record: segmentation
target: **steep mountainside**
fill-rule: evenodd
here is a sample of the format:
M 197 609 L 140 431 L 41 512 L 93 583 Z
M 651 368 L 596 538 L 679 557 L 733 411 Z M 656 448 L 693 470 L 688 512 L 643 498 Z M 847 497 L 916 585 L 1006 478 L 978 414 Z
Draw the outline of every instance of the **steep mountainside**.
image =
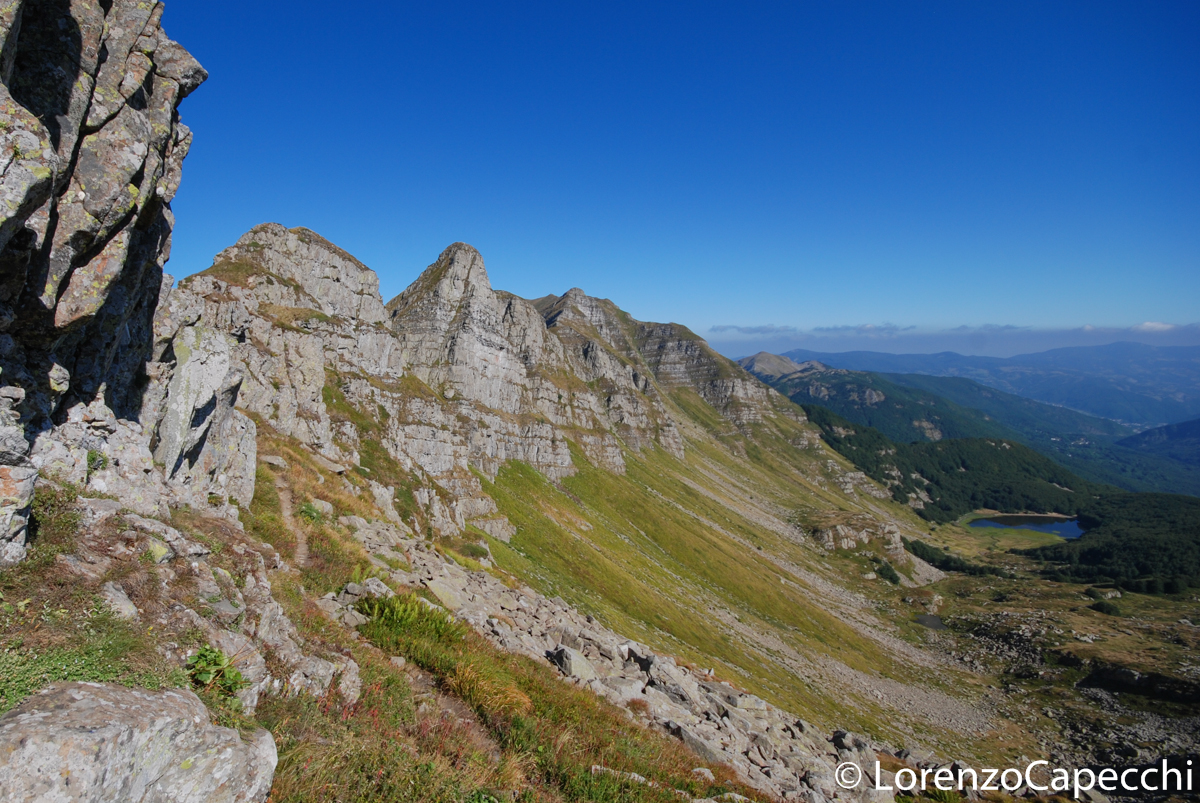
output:
M 1187 420 L 1200 414 L 1200 347 L 1157 347 L 1134 343 L 1116 343 L 1104 346 L 1066 348 L 1008 358 L 974 357 L 952 353 L 899 355 L 869 352 L 820 353 L 799 349 L 785 355 L 797 361 L 816 360 L 833 367 L 859 371 L 964 377 L 1003 391 L 1139 427 L 1153 426 Z
M 815 361 L 800 365 L 785 357 L 757 354 L 738 363 L 799 404 L 818 404 L 857 424 L 869 426 L 900 443 L 960 438 L 1000 438 L 1023 443 L 1086 479 L 1135 491 L 1152 491 L 1200 495 L 1200 472 L 1168 455 L 1135 450 L 1118 441 L 1132 431 L 1122 424 L 1014 395 L 959 377 L 942 377 L 917 374 L 884 374 L 833 369 Z
M 1146 431 L 1119 441 L 1120 446 L 1140 452 L 1169 458 L 1193 465 L 1200 465 L 1200 419 L 1192 421 L 1170 425 Z
M 718 354 L 681 325 L 637 322 L 610 302 L 576 290 L 532 302 L 492 289 L 480 255 L 466 244 L 453 244 L 402 293 L 385 305 L 372 298 L 377 278 L 351 257 L 309 231 L 264 223 L 217 256 L 211 268 L 181 283 L 177 303 L 203 309 L 200 320 L 225 330 L 232 355 L 247 367 L 238 405 L 259 423 L 260 431 L 295 442 L 362 484 L 402 537 L 427 536 L 456 549 L 476 548 L 547 596 L 557 595 L 627 635 L 728 676 L 770 700 L 821 722 L 847 722 L 894 739 L 933 739 L 946 726 L 968 742 L 987 730 L 988 715 L 944 686 L 938 661 L 898 642 L 855 593 L 835 592 L 847 569 L 822 566 L 820 554 L 856 549 L 900 570 L 897 580 L 915 586 L 940 576 L 901 548 L 900 536 L 916 519 L 824 448 L 798 408 Z M 772 784 L 735 753 L 730 758 L 755 784 Z M 696 737 L 720 743 L 721 733 L 696 722 Z M 884 688 L 900 703 L 882 703 Z

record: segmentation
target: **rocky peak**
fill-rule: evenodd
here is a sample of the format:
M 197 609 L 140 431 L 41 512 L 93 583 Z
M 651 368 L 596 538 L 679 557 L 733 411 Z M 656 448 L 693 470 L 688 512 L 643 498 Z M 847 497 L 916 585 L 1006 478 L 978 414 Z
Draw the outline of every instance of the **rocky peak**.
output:
M 387 304 L 387 309 L 393 321 L 403 322 L 416 307 L 435 307 L 448 311 L 436 317 L 445 318 L 452 317 L 462 303 L 482 300 L 485 304 L 492 290 L 482 257 L 476 249 L 466 243 L 456 242 L 446 248 L 435 262 L 431 265 L 403 292 Z
M 410 287 L 387 304 L 391 326 L 401 344 L 404 364 L 430 387 L 441 390 L 447 398 L 462 397 L 508 413 L 520 412 L 521 390 L 528 382 L 524 365 L 507 340 L 504 323 L 506 307 L 492 289 L 481 255 L 466 243 L 455 243 L 443 251 L 438 260 L 426 269 Z
M 277 223 L 265 223 L 255 227 L 242 236 L 237 243 L 218 254 L 211 270 L 215 275 L 230 278 L 243 274 L 258 278 L 257 284 L 270 275 L 294 285 L 298 293 L 292 306 L 314 308 L 325 314 L 370 324 L 384 321 L 387 317 L 379 294 L 377 274 L 348 253 L 306 228 L 289 229 Z
M 572 288 L 560 297 L 544 299 L 540 306 L 547 328 L 563 336 L 567 328 L 573 329 L 581 336 L 598 338 L 627 358 L 634 358 L 637 352 L 626 333 L 626 326 L 633 323 L 633 319 L 607 299 L 600 299 L 589 296 L 579 288 Z

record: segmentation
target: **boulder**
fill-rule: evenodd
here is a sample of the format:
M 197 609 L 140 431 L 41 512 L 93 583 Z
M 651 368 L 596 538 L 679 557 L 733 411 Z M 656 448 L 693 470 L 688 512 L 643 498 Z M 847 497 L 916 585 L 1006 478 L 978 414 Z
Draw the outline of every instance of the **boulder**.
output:
M 598 677 L 594 668 L 584 655 L 578 651 L 560 644 L 557 649 L 550 653 L 549 658 L 566 675 L 578 678 L 586 682 Z
M 430 580 L 426 580 L 424 584 L 446 608 L 452 611 L 458 611 L 463 605 L 465 601 L 463 589 L 442 578 L 435 578 Z
M 687 727 L 671 722 L 668 726 L 672 733 L 678 738 L 693 752 L 702 759 L 711 763 L 722 763 L 729 760 L 729 756 L 723 753 L 718 746 L 701 737 Z
M 187 690 L 146 691 L 109 684 L 65 683 L 46 688 L 0 718 L 0 800 L 147 803 L 262 803 L 269 793 L 278 755 L 269 732 L 260 729 L 248 743 L 233 729 L 214 726 L 202 701 Z

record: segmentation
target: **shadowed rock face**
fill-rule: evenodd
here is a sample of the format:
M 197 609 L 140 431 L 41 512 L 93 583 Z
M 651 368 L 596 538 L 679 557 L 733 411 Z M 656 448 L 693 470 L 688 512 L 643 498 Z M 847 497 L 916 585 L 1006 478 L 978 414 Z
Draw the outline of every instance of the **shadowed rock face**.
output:
M 23 558 L 28 511 L 38 470 L 126 499 L 139 514 L 161 514 L 167 501 L 219 500 L 231 512 L 230 500 L 248 502 L 252 491 L 253 454 L 247 467 L 237 452 L 253 441 L 253 423 L 232 409 L 241 383 L 241 367 L 229 359 L 226 333 L 204 330 L 195 311 L 168 299 L 172 282 L 162 271 L 170 251 L 171 209 L 192 135 L 177 114 L 178 103 L 208 77 L 203 68 L 159 27 L 163 5 L 132 0 L 15 0 L 0 11 L 0 567 Z

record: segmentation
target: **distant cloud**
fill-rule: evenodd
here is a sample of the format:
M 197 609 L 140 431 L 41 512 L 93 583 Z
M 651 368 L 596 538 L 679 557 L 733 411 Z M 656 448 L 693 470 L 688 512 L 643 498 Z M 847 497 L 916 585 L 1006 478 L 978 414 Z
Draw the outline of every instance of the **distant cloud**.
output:
M 751 327 L 731 325 L 717 325 L 710 327 L 709 331 L 714 333 L 733 332 L 745 335 L 771 335 L 796 334 L 800 332 L 798 328 L 791 326 L 778 326 L 769 324 Z
M 778 353 L 798 349 L 820 352 L 879 351 L 890 353 L 933 353 L 949 351 L 970 355 L 1005 357 L 1066 347 L 1096 345 L 1127 341 L 1163 346 L 1200 345 L 1200 324 L 1178 324 L 1147 322 L 1127 327 L 1109 327 L 1090 325 L 1074 328 L 1044 329 L 1008 324 L 991 324 L 934 329 L 885 323 L 816 327 L 809 329 L 773 324 L 757 326 L 717 325 L 709 328 L 711 345 L 726 355 L 736 357 L 761 351 Z
M 895 336 L 906 331 L 915 330 L 915 326 L 902 327 L 894 324 L 884 323 L 879 325 L 871 324 L 864 324 L 849 326 L 817 327 L 810 331 L 829 335 L 834 334 L 852 334 L 860 336 L 885 338 Z

